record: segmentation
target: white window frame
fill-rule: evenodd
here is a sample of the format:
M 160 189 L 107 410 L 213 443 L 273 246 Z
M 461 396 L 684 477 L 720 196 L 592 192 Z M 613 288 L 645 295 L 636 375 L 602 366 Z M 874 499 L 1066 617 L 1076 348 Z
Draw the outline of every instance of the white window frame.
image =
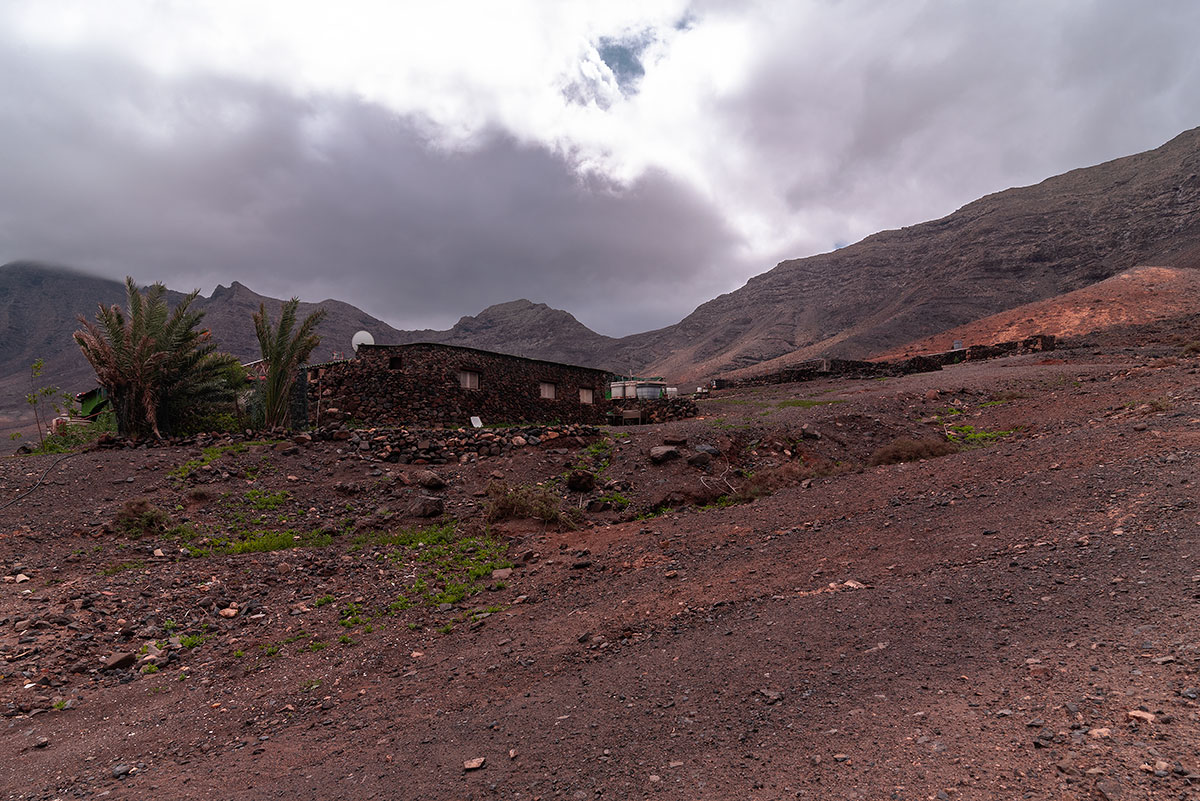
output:
M 539 384 L 539 398 L 547 400 L 557 400 L 557 384 L 553 382 L 541 381 Z
M 459 387 L 468 390 L 478 390 L 480 387 L 480 381 L 481 377 L 479 372 L 470 370 L 458 370 Z
M 590 387 L 580 387 L 579 389 L 580 403 L 584 405 L 590 405 L 594 404 L 594 389 Z

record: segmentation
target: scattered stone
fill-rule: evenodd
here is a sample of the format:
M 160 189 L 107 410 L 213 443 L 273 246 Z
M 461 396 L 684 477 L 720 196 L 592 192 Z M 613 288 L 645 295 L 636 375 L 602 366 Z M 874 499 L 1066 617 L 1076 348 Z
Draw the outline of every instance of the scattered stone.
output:
M 1127 718 L 1131 720 L 1148 723 L 1154 723 L 1156 720 L 1156 715 L 1147 711 L 1137 709 L 1127 711 Z
M 1046 678 L 1051 676 L 1053 671 L 1049 665 L 1038 663 L 1028 665 L 1029 673 L 1030 677 L 1035 678 Z
M 444 512 L 444 503 L 442 499 L 428 496 L 423 496 L 410 507 L 410 513 L 417 517 L 428 518 L 441 516 Z
M 688 464 L 694 467 L 704 467 L 711 463 L 712 459 L 712 455 L 703 451 L 699 451 L 691 455 L 687 460 Z
M 469 771 L 481 769 L 484 766 L 486 759 L 485 757 L 478 757 L 477 758 L 467 759 L 463 764 L 464 770 Z
M 436 473 L 431 470 L 418 470 L 411 477 L 412 481 L 425 489 L 432 490 L 436 490 L 443 489 L 446 485 L 445 480 Z
M 104 663 L 103 670 L 115 670 L 127 668 L 134 666 L 137 661 L 137 655 L 127 652 L 120 652 L 110 656 Z
M 15 583 L 23 583 L 31 580 L 28 576 L 23 573 L 21 573 L 16 575 L 15 579 Z
M 34 743 L 33 747 L 38 749 L 45 748 L 50 744 L 50 740 L 44 736 L 39 736 Z
M 592 472 L 584 470 L 574 470 L 568 475 L 567 482 L 567 486 L 569 490 L 576 492 L 589 492 L 595 488 L 596 484 L 596 477 Z
M 1094 739 L 1102 739 L 1111 737 L 1112 732 L 1110 727 L 1099 727 L 1097 728 L 1093 728 L 1088 731 L 1088 736 Z
M 678 448 L 673 446 L 655 446 L 650 449 L 649 456 L 651 461 L 656 464 L 662 464 L 668 461 L 680 458 L 682 455 Z
M 126 764 L 120 764 L 112 767 L 112 776 L 115 778 L 122 778 L 134 771 L 134 767 Z
M 228 618 L 232 618 L 237 616 L 239 610 L 235 608 L 231 607 L 220 609 L 218 613 L 221 617 Z
M 711 456 L 719 456 L 721 453 L 719 449 L 714 446 L 707 444 L 697 444 L 694 449 L 698 452 L 707 454 Z
M 764 688 L 759 690 L 760 694 L 771 704 L 776 704 L 781 702 L 783 698 L 783 694 L 781 691 Z
M 493 570 L 491 576 L 493 580 L 502 580 L 507 579 L 511 576 L 513 571 L 512 568 L 499 568 Z

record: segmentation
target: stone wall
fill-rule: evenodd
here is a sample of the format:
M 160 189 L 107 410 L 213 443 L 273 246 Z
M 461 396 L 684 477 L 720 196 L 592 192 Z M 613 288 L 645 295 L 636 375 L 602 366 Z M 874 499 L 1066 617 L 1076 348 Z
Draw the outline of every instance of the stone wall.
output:
M 1026 353 L 1054 351 L 1057 339 L 1052 335 L 1036 335 L 1022 340 L 997 343 L 992 345 L 973 345 L 967 348 L 935 354 L 915 356 L 902 361 L 862 361 L 839 359 L 814 359 L 770 373 L 737 380 L 717 379 L 713 381 L 713 389 L 800 382 L 832 377 L 855 378 L 869 378 L 888 377 L 941 370 L 943 366 L 970 361 L 976 361 Z
M 506 454 L 513 450 L 528 447 L 582 447 L 602 435 L 601 430 L 595 426 L 576 424 L 550 426 L 528 426 L 500 429 L 453 429 L 425 430 L 405 428 L 356 430 L 345 426 L 329 426 L 305 435 L 312 439 L 335 442 L 344 442 L 347 449 L 365 459 L 386 462 L 423 465 L 430 464 L 463 463 Z
M 624 410 L 637 410 L 641 412 L 641 423 L 658 423 L 695 417 L 699 413 L 697 405 L 691 397 L 675 396 L 651 399 L 621 398 L 611 400 L 611 407 L 617 414 Z M 614 417 L 614 424 L 621 424 L 620 417 Z
M 514 423 L 603 423 L 610 407 L 604 396 L 610 375 L 605 371 L 440 344 L 422 343 L 396 346 L 362 345 L 354 359 L 308 367 L 308 423 L 315 427 L 351 420 L 370 426 L 469 426 L 470 417 L 478 416 L 487 424 Z M 459 373 L 470 372 L 478 381 L 477 388 L 462 388 Z M 554 399 L 541 398 L 542 382 L 554 384 Z M 580 389 L 591 389 L 592 403 L 582 403 Z

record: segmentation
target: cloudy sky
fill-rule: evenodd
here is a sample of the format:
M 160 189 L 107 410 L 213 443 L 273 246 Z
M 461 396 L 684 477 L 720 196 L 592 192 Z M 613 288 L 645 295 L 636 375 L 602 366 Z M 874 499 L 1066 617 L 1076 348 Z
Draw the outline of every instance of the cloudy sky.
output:
M 954 0 L 631 0 L 358 1 L 0 0 L 0 262 L 29 257 L 185 290 L 239 280 L 265 295 L 344 299 L 401 328 L 444 327 L 489 305 L 523 297 L 568 310 L 596 330 L 616 336 L 666 325 L 780 260 L 827 251 L 875 232 L 942 216 L 984 194 L 1157 146 L 1200 122 L 1200 5 L 1190 0 L 1011 0 L 983 3 Z

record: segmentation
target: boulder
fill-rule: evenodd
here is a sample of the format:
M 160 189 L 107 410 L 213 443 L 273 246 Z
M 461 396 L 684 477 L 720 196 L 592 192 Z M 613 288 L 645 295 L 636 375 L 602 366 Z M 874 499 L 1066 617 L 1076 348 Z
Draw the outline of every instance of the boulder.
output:
M 678 448 L 674 446 L 657 446 L 650 449 L 649 455 L 652 462 L 656 464 L 662 464 L 669 461 L 680 458 L 682 455 Z
M 442 499 L 428 496 L 423 496 L 413 503 L 410 509 L 412 515 L 424 518 L 429 518 L 441 516 L 444 512 L 444 503 Z

